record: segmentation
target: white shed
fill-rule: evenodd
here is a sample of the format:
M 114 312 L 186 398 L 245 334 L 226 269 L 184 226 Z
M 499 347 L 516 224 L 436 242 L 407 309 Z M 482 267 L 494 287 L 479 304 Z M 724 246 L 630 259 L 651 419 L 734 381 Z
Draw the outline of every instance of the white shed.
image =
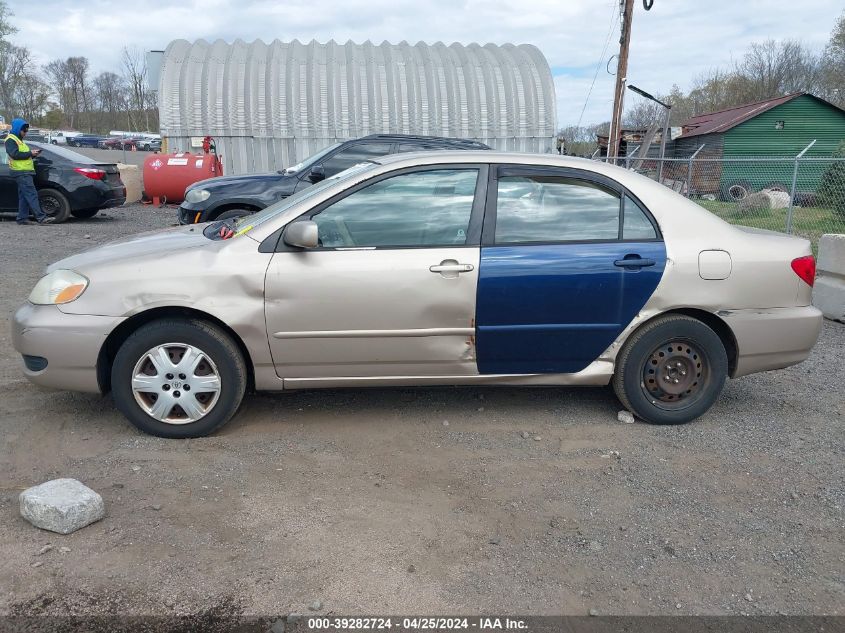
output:
M 175 40 L 168 45 L 161 62 L 158 95 L 162 136 L 167 136 L 169 150 L 190 148 L 190 138 L 213 135 L 228 175 L 275 170 L 294 163 L 336 141 L 377 133 L 410 134 L 472 138 L 501 150 L 551 152 L 556 126 L 555 90 L 548 63 L 538 49 L 532 45 L 454 44 L 356 44 L 281 42 L 217 42 Z

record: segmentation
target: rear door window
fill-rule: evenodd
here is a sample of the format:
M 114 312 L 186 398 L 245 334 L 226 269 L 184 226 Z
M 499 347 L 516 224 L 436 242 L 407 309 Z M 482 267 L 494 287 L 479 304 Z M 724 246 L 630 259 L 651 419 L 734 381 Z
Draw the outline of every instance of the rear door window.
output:
M 631 197 L 625 195 L 624 202 L 623 240 L 653 240 L 658 238 L 657 232 L 654 226 L 644 211 Z
M 568 177 L 538 174 L 499 177 L 495 232 L 495 244 L 576 242 L 583 241 L 614 241 L 619 239 L 621 202 L 619 194 L 592 182 Z

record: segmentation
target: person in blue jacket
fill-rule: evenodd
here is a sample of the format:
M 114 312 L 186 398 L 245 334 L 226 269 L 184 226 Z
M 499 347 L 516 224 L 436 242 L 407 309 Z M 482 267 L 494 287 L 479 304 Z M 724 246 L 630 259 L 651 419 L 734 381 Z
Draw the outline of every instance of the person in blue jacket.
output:
M 51 223 L 53 219 L 45 214 L 40 205 L 34 181 L 35 173 L 34 157 L 38 156 L 42 150 L 31 148 L 23 141 L 29 128 L 28 122 L 20 118 L 16 118 L 12 122 L 11 130 L 5 142 L 5 148 L 11 173 L 17 184 L 19 205 L 18 207 L 17 224 L 22 225 L 32 224 L 29 219 L 31 211 L 40 225 Z

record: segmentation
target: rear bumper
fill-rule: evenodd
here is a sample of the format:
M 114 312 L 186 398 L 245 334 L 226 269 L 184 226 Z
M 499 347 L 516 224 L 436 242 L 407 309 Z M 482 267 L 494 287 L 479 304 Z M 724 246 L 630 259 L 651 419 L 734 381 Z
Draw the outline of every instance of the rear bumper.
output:
M 14 315 L 12 326 L 12 344 L 21 355 L 31 357 L 23 364 L 23 373 L 32 382 L 42 386 L 66 390 L 89 392 L 100 392 L 97 375 L 97 362 L 100 351 L 109 333 L 124 319 L 113 317 L 68 314 L 61 312 L 57 306 L 37 306 L 26 302 Z M 32 358 L 46 360 L 46 366 L 40 361 Z
M 820 334 L 822 323 L 822 313 L 813 306 L 786 308 L 731 310 L 720 311 L 719 315 L 726 322 L 733 332 L 737 343 L 738 353 L 737 365 L 733 377 L 737 377 L 763 371 L 778 369 L 800 363 L 808 357 Z

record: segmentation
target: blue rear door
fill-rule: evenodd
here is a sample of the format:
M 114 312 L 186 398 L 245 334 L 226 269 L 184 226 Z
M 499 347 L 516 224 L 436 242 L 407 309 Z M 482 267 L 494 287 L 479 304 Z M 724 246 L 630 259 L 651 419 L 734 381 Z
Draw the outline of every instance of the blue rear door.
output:
M 500 167 L 489 187 L 479 274 L 476 321 L 478 369 L 483 374 L 570 373 L 582 370 L 604 351 L 642 308 L 660 281 L 665 267 L 665 248 L 655 223 L 642 207 L 615 182 L 590 173 L 567 169 Z

